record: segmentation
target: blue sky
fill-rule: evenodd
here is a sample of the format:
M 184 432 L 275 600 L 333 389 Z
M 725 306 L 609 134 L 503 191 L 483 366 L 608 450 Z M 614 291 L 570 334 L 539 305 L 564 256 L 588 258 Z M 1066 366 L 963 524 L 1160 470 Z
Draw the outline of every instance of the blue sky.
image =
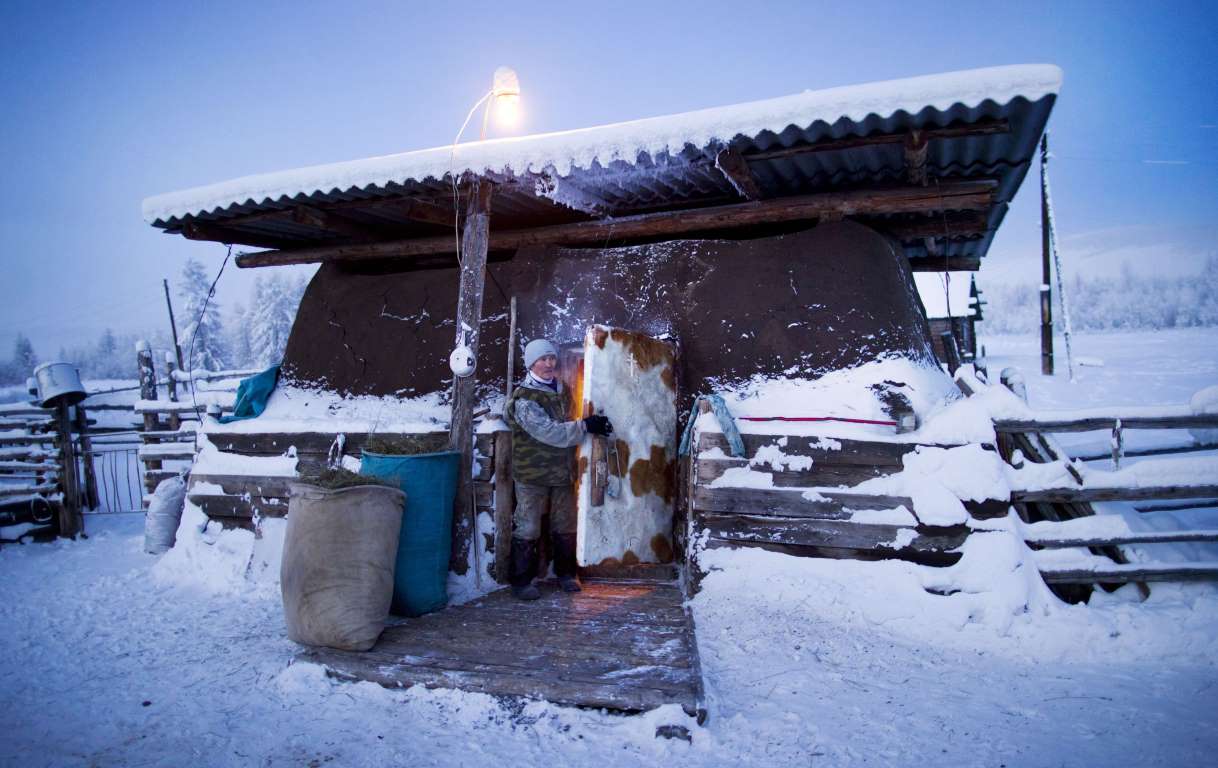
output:
M 522 132 L 559 130 L 751 100 L 817 88 L 999 64 L 1052 62 L 1065 70 L 1065 86 L 1050 123 L 1054 153 L 1053 186 L 1063 252 L 1089 253 L 1088 268 L 1103 268 L 1109 252 L 1152 270 L 1190 270 L 1218 248 L 1218 59 L 1212 39 L 1218 16 L 1214 3 L 667 3 L 652 2 L 444 4 L 374 2 L 42 3 L 5 2 L 0 10 L 0 144 L 6 177 L 0 189 L 0 356 L 8 357 L 16 331 L 27 333 L 44 359 L 62 347 L 92 341 L 106 325 L 120 331 L 167 327 L 159 280 L 176 277 L 186 256 L 199 256 L 210 271 L 219 268 L 224 248 L 160 234 L 141 221 L 143 197 L 242 175 L 447 144 L 497 65 L 508 64 L 520 72 L 525 108 Z M 1036 184 L 1025 184 L 996 240 L 981 278 L 1035 277 L 1039 244 Z M 254 274 L 233 269 L 220 281 L 220 302 L 244 301 Z

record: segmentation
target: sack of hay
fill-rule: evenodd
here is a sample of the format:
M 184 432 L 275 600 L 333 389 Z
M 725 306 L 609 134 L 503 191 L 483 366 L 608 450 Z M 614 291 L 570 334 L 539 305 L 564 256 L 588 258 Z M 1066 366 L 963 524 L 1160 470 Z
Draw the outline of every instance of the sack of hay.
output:
M 186 491 L 186 482 L 182 477 L 176 476 L 161 481 L 157 486 L 150 501 L 145 520 L 145 553 L 161 555 L 176 544 L 176 534 L 182 516 Z
M 399 488 L 381 484 L 377 480 L 344 471 L 329 471 L 317 480 L 292 484 L 281 569 L 281 590 L 288 635 L 293 641 L 306 645 L 361 651 L 371 649 L 383 631 L 393 593 L 396 556 L 405 495 Z

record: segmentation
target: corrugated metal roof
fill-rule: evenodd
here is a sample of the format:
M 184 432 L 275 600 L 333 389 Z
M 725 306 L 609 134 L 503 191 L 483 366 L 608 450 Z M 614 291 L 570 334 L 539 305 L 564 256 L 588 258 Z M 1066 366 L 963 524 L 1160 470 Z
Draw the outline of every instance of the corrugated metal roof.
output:
M 744 156 L 764 198 L 900 183 L 906 174 L 904 148 L 900 142 L 864 143 L 838 148 L 819 146 L 825 142 L 998 122 L 1007 130 L 930 140 L 926 161 L 928 179 L 990 178 L 996 181 L 995 204 L 986 214 L 986 232 L 940 238 L 933 255 L 981 257 L 987 248 L 1029 166 L 1061 83 L 1061 70 L 1048 64 L 984 69 L 804 93 L 776 99 L 574 131 L 482 142 L 249 177 L 146 199 L 144 217 L 156 227 L 178 232 L 186 221 L 238 224 L 241 232 L 274 240 L 282 247 L 319 245 L 343 238 L 285 218 L 235 219 L 306 203 L 322 207 L 349 203 L 343 215 L 391 230 L 398 239 L 436 233 L 436 227 L 370 202 L 413 198 L 443 202 L 450 193 L 449 171 L 485 173 L 500 183 L 493 203 L 496 228 L 511 228 L 737 202 L 740 194 L 715 165 L 715 155 L 726 147 Z M 909 257 L 930 256 L 922 237 L 903 243 Z M 817 146 L 817 150 L 770 157 L 776 150 Z

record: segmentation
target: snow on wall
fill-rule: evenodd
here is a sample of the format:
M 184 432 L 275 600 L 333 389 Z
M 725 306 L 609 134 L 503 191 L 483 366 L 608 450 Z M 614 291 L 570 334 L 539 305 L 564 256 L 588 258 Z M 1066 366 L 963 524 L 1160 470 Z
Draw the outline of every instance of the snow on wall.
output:
M 689 144 L 702 148 L 717 141 L 726 142 L 738 135 L 755 136 L 765 131 L 780 133 L 790 125 L 808 126 L 820 120 L 832 124 L 842 119 L 858 121 L 872 114 L 888 116 L 901 110 L 913 114 L 929 107 L 944 110 L 958 103 L 974 107 L 987 99 L 1002 105 L 1019 96 L 1031 101 L 1059 92 L 1062 71 L 1054 65 L 1019 65 L 987 68 L 820 90 L 753 102 L 582 129 L 477 142 L 251 176 L 148 198 L 143 203 L 143 218 L 148 222 L 221 210 L 235 204 L 264 202 L 284 197 L 433 179 L 466 172 L 523 173 L 549 171 L 565 177 L 574 169 L 619 162 L 636 163 L 640 155 L 678 154 Z M 558 194 L 562 185 L 556 185 L 548 194 Z

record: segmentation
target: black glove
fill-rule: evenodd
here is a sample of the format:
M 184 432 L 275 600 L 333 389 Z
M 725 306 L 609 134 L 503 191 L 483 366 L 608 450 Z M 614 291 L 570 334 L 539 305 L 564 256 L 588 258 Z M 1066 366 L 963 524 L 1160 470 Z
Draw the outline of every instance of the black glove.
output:
M 588 433 L 593 435 L 602 436 L 607 436 L 613 432 L 613 428 L 608 418 L 602 415 L 592 415 L 582 419 Z

